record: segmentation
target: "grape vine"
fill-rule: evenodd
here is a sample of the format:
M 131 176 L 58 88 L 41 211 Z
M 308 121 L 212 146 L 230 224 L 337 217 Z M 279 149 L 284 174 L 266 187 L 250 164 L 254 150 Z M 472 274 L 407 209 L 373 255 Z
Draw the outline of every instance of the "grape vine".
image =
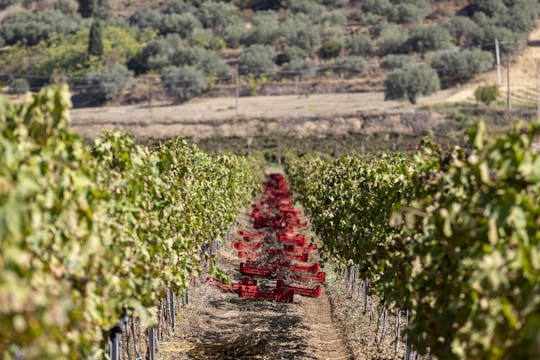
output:
M 540 132 L 539 124 L 520 127 L 500 137 L 489 137 L 483 124 L 479 123 L 470 129 L 467 148 L 444 151 L 426 140 L 420 150 L 411 156 L 404 154 L 384 155 L 367 161 L 351 157 L 330 161 L 313 156 L 290 160 L 287 169 L 294 189 L 298 192 L 328 255 L 344 263 L 357 264 L 362 277 L 370 281 L 372 293 L 379 296 L 386 306 L 410 310 L 409 338 L 420 352 L 428 352 L 442 359 L 527 359 L 540 357 L 540 157 L 532 142 Z
M 0 103 L 0 353 L 2 358 L 83 358 L 99 356 L 107 330 L 117 322 L 124 309 L 129 309 L 149 325 L 154 321 L 156 302 L 169 288 L 181 294 L 191 277 L 200 273 L 203 258 L 213 265 L 213 260 L 205 250 L 213 240 L 220 238 L 242 208 L 249 203 L 262 182 L 262 169 L 258 160 L 226 155 L 212 157 L 181 140 L 175 140 L 153 147 L 141 146 L 130 136 L 117 133 L 103 135 L 91 146 L 68 129 L 70 99 L 66 88 L 44 89 L 23 105 Z

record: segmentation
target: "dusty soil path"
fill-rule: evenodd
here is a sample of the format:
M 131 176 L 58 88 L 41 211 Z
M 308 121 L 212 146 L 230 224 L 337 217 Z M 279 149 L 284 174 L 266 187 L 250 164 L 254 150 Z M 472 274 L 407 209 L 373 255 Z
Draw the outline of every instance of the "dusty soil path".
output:
M 174 360 L 201 359 L 309 359 L 342 360 L 353 359 L 343 339 L 341 330 L 333 319 L 331 306 L 328 297 L 324 294 L 319 298 L 307 298 L 296 295 L 293 303 L 281 303 L 243 299 L 234 293 L 228 293 L 201 283 L 191 291 L 191 303 L 182 310 L 182 319 L 173 337 L 160 345 L 159 355 L 161 359 Z M 228 248 L 220 251 L 222 269 L 229 268 L 237 268 L 238 262 L 228 244 Z
M 183 318 L 178 325 L 174 336 L 160 345 L 159 358 L 170 360 L 205 359 L 306 359 L 345 360 L 353 358 L 343 336 L 342 329 L 334 320 L 329 299 L 325 294 L 319 298 L 310 298 L 294 295 L 294 303 L 283 303 L 242 299 L 235 293 L 229 293 L 205 284 L 199 284 L 190 291 L 191 302 L 181 312 Z M 227 272 L 233 281 L 242 277 L 238 271 L 240 261 L 237 256 L 237 251 L 233 249 L 230 241 L 218 251 L 219 268 Z M 261 287 L 274 288 L 276 281 L 258 278 Z M 244 217 L 238 229 L 249 230 L 249 221 Z M 316 261 L 316 257 L 312 257 L 309 262 Z

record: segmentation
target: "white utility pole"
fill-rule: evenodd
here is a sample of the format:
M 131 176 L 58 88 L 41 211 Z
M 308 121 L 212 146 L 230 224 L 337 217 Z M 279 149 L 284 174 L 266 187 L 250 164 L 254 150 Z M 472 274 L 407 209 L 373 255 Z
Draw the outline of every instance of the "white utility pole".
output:
M 502 85 L 501 66 L 500 51 L 499 42 L 497 38 L 495 41 L 496 55 L 497 69 L 498 81 L 498 85 L 500 86 Z

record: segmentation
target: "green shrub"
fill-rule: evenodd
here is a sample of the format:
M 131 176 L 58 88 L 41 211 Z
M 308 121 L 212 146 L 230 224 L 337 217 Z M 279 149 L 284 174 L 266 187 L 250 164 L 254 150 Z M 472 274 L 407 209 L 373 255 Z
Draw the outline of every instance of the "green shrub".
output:
M 503 1 L 504 0 L 472 0 L 471 4 L 474 8 L 474 11 L 479 11 L 484 13 L 490 16 L 493 16 L 505 12 L 507 9 Z
M 440 82 L 437 73 L 430 67 L 425 64 L 411 64 L 401 69 L 396 69 L 390 72 L 385 82 L 385 100 L 408 99 L 411 103 L 415 104 L 418 97 L 422 95 L 428 95 L 440 90 Z
M 279 37 L 280 33 L 280 25 L 277 19 L 276 14 L 272 11 L 265 11 L 257 13 L 253 18 L 252 23 L 252 28 L 248 36 L 247 41 L 248 44 L 256 44 L 269 45 L 273 44 L 275 40 Z
M 443 25 L 448 30 L 452 37 L 456 39 L 457 43 L 462 45 L 471 43 L 472 40 L 476 38 L 481 37 L 481 30 L 475 22 L 468 17 L 462 16 L 458 16 L 451 18 L 448 22 Z
M 399 4 L 393 7 L 389 17 L 390 21 L 401 24 L 416 23 L 420 22 L 429 14 L 429 10 L 426 8 L 418 7 L 413 4 Z
M 160 29 L 164 20 L 164 15 L 160 12 L 158 10 L 147 7 L 144 7 L 137 10 L 130 16 L 129 21 L 130 25 L 138 27 L 140 29 L 144 29 L 148 28 L 155 29 Z
M 238 65 L 240 74 L 245 75 L 252 74 L 258 77 L 265 75 L 274 75 L 276 72 L 276 66 L 274 62 L 276 55 L 272 47 L 264 45 L 252 45 L 243 51 L 243 52 L 238 59 Z
M 207 78 L 204 73 L 192 67 L 186 66 L 180 67 L 168 67 L 163 69 L 161 73 L 161 79 L 163 84 L 169 95 L 178 101 L 186 101 L 200 94 L 206 90 L 208 86 Z
M 179 14 L 174 13 L 163 16 L 159 26 L 159 30 L 160 34 L 165 35 L 170 33 L 174 33 L 178 34 L 183 38 L 187 38 L 191 36 L 194 30 L 203 27 L 199 21 L 193 14 L 187 13 L 183 14 Z
M 497 84 L 486 84 L 478 87 L 475 91 L 474 95 L 476 100 L 486 105 L 490 105 L 492 102 L 496 101 L 500 94 L 499 88 Z
M 391 54 L 400 53 L 404 51 L 404 47 L 407 41 L 408 37 L 406 30 L 395 25 L 388 25 L 380 30 L 380 34 L 376 42 L 377 48 L 377 52 L 382 56 L 387 54 Z
M 87 56 L 89 35 L 89 28 L 83 29 L 74 34 L 63 37 L 54 37 L 47 42 L 41 42 L 37 45 L 30 47 L 14 47 L 7 51 L 0 53 L 0 68 L 7 73 L 16 73 L 31 74 L 48 79 L 55 69 L 60 69 L 72 78 L 83 79 L 89 71 L 106 67 L 110 62 L 126 63 L 137 55 L 143 48 L 136 28 L 109 26 L 103 28 L 103 36 L 104 52 L 101 58 Z M 42 82 L 33 80 L 32 85 L 37 86 L 44 85 L 46 80 Z
M 165 37 L 160 37 L 153 40 L 148 43 L 142 52 L 141 59 L 142 65 L 145 70 L 159 70 L 165 67 L 172 65 L 173 61 L 173 57 L 177 51 L 182 48 L 181 44 L 182 40 L 178 34 L 170 34 Z
M 79 15 L 67 15 L 57 10 L 48 10 L 36 13 L 28 11 L 20 11 L 4 19 L 0 27 L 0 36 L 5 40 L 6 44 L 11 45 L 20 42 L 26 45 L 35 45 L 43 40 L 47 40 L 52 34 L 68 34 L 75 33 L 85 25 Z
M 298 47 L 292 46 L 286 46 L 281 54 L 278 54 L 275 62 L 279 65 L 280 65 L 291 62 L 296 61 L 304 60 L 307 56 L 307 52 L 304 50 Z
M 431 65 L 437 72 L 440 78 L 451 83 L 462 80 L 465 80 L 470 78 L 477 74 L 485 72 L 492 68 L 494 62 L 494 58 L 491 52 L 483 51 L 477 49 L 473 50 L 466 50 L 459 52 L 446 51 L 435 54 L 432 60 Z
M 90 72 L 86 76 L 84 93 L 92 100 L 94 104 L 100 104 L 114 100 L 118 97 L 123 90 L 134 83 L 133 71 L 128 70 L 124 65 L 116 64 L 103 70 L 98 70 Z
M 381 68 L 388 70 L 391 70 L 399 68 L 403 68 L 408 65 L 412 63 L 413 63 L 414 59 L 411 56 L 407 55 L 388 55 L 381 59 L 380 64 Z
M 224 30 L 232 20 L 236 11 L 235 6 L 221 2 L 208 1 L 201 4 L 195 14 L 200 21 L 204 27 L 212 29 L 220 33 L 224 31 Z
M 29 82 L 25 79 L 21 78 L 17 78 L 10 82 L 9 87 L 9 93 L 12 94 L 18 95 L 26 93 L 30 90 L 30 86 Z
M 393 4 L 388 0 L 359 0 L 361 8 L 364 13 L 371 13 L 384 16 L 389 14 L 392 10 Z
M 320 17 L 320 21 L 319 22 L 328 26 L 332 26 L 342 28 L 347 25 L 347 12 L 343 10 L 335 10 L 331 11 L 327 11 L 323 13 Z
M 515 55 L 521 52 L 527 44 L 527 34 L 516 33 L 507 28 L 494 25 L 489 25 L 481 27 L 483 30 L 481 38 L 476 39 L 475 44 L 486 47 L 493 48 L 496 39 L 498 39 L 500 43 L 500 48 L 503 55 Z
M 62 13 L 71 15 L 75 13 L 77 9 L 77 3 L 71 0 L 56 0 L 56 1 L 53 5 L 53 9 L 61 11 Z
M 211 29 L 195 28 L 191 34 L 189 41 L 191 46 L 196 47 L 202 47 L 206 49 L 210 49 L 222 52 L 221 51 L 225 50 L 226 46 L 225 40 L 215 34 L 216 33 Z
M 234 16 L 236 17 L 231 18 L 230 22 L 223 32 L 223 38 L 226 42 L 227 46 L 231 48 L 235 48 L 239 47 L 243 43 L 244 43 L 249 34 L 249 30 L 243 20 L 238 16 Z
M 292 77 L 298 76 L 301 78 L 310 77 L 315 75 L 317 70 L 316 66 L 314 62 L 310 60 L 293 60 L 293 61 L 286 63 L 281 70 L 280 74 L 285 76 Z
M 292 13 L 297 14 L 304 14 L 308 16 L 310 20 L 314 23 L 318 23 L 320 19 L 322 14 L 328 11 L 323 5 L 319 4 L 315 1 L 309 0 L 288 0 L 288 7 Z
M 305 14 L 296 14 L 288 16 L 281 24 L 280 29 L 280 38 L 282 38 L 282 43 L 289 46 L 295 46 L 303 49 L 310 54 L 314 52 L 315 47 L 320 44 L 321 40 L 317 27 Z
M 348 57 L 340 58 L 336 59 L 334 66 L 334 72 L 335 72 L 341 75 L 356 75 L 364 73 L 367 67 L 367 63 L 363 57 L 359 56 L 350 56 Z
M 354 34 L 346 37 L 345 42 L 345 48 L 349 55 L 359 55 L 366 56 L 371 54 L 373 49 L 372 48 L 372 42 L 369 36 L 362 34 Z
M 342 49 L 342 44 L 337 41 L 333 40 L 329 40 L 324 42 L 318 52 L 319 57 L 326 60 L 335 58 L 335 57 L 339 56 L 340 53 Z
M 451 47 L 449 31 L 443 27 L 436 25 L 423 25 L 420 26 L 412 32 L 408 40 L 408 45 L 415 51 L 423 53 L 430 51 L 433 51 L 447 49 Z
M 187 47 L 182 44 L 182 39 L 176 34 L 170 34 L 165 37 L 160 37 L 149 42 L 141 54 L 141 65 L 146 71 L 151 70 L 160 70 L 166 67 L 192 67 L 204 73 L 221 79 L 229 77 L 230 73 L 230 68 L 212 51 L 198 47 Z
M 169 0 L 166 5 L 165 8 L 165 13 L 172 14 L 189 14 L 193 13 L 196 9 L 190 2 L 183 0 Z

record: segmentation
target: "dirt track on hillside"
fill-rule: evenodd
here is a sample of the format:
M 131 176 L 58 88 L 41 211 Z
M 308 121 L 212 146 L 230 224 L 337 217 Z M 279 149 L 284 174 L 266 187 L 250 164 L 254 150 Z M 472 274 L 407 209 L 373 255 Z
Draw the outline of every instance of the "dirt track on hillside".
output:
M 301 137 L 318 134 L 334 133 L 333 124 L 326 124 L 318 119 L 333 120 L 339 116 L 380 111 L 409 111 L 413 109 L 410 105 L 398 102 L 385 102 L 383 93 L 355 93 L 353 94 L 337 94 L 301 96 L 288 95 L 284 96 L 245 97 L 239 98 L 239 111 L 236 115 L 235 98 L 194 99 L 182 105 L 161 104 L 150 108 L 146 105 L 116 106 L 97 108 L 76 109 L 72 111 L 72 127 L 82 135 L 91 138 L 97 137 L 103 129 L 128 131 L 141 138 L 169 138 L 175 136 L 202 138 L 214 136 L 254 136 L 267 133 L 295 133 Z M 354 131 L 357 124 L 350 123 L 346 127 L 345 132 Z M 335 125 L 339 127 L 339 122 Z

